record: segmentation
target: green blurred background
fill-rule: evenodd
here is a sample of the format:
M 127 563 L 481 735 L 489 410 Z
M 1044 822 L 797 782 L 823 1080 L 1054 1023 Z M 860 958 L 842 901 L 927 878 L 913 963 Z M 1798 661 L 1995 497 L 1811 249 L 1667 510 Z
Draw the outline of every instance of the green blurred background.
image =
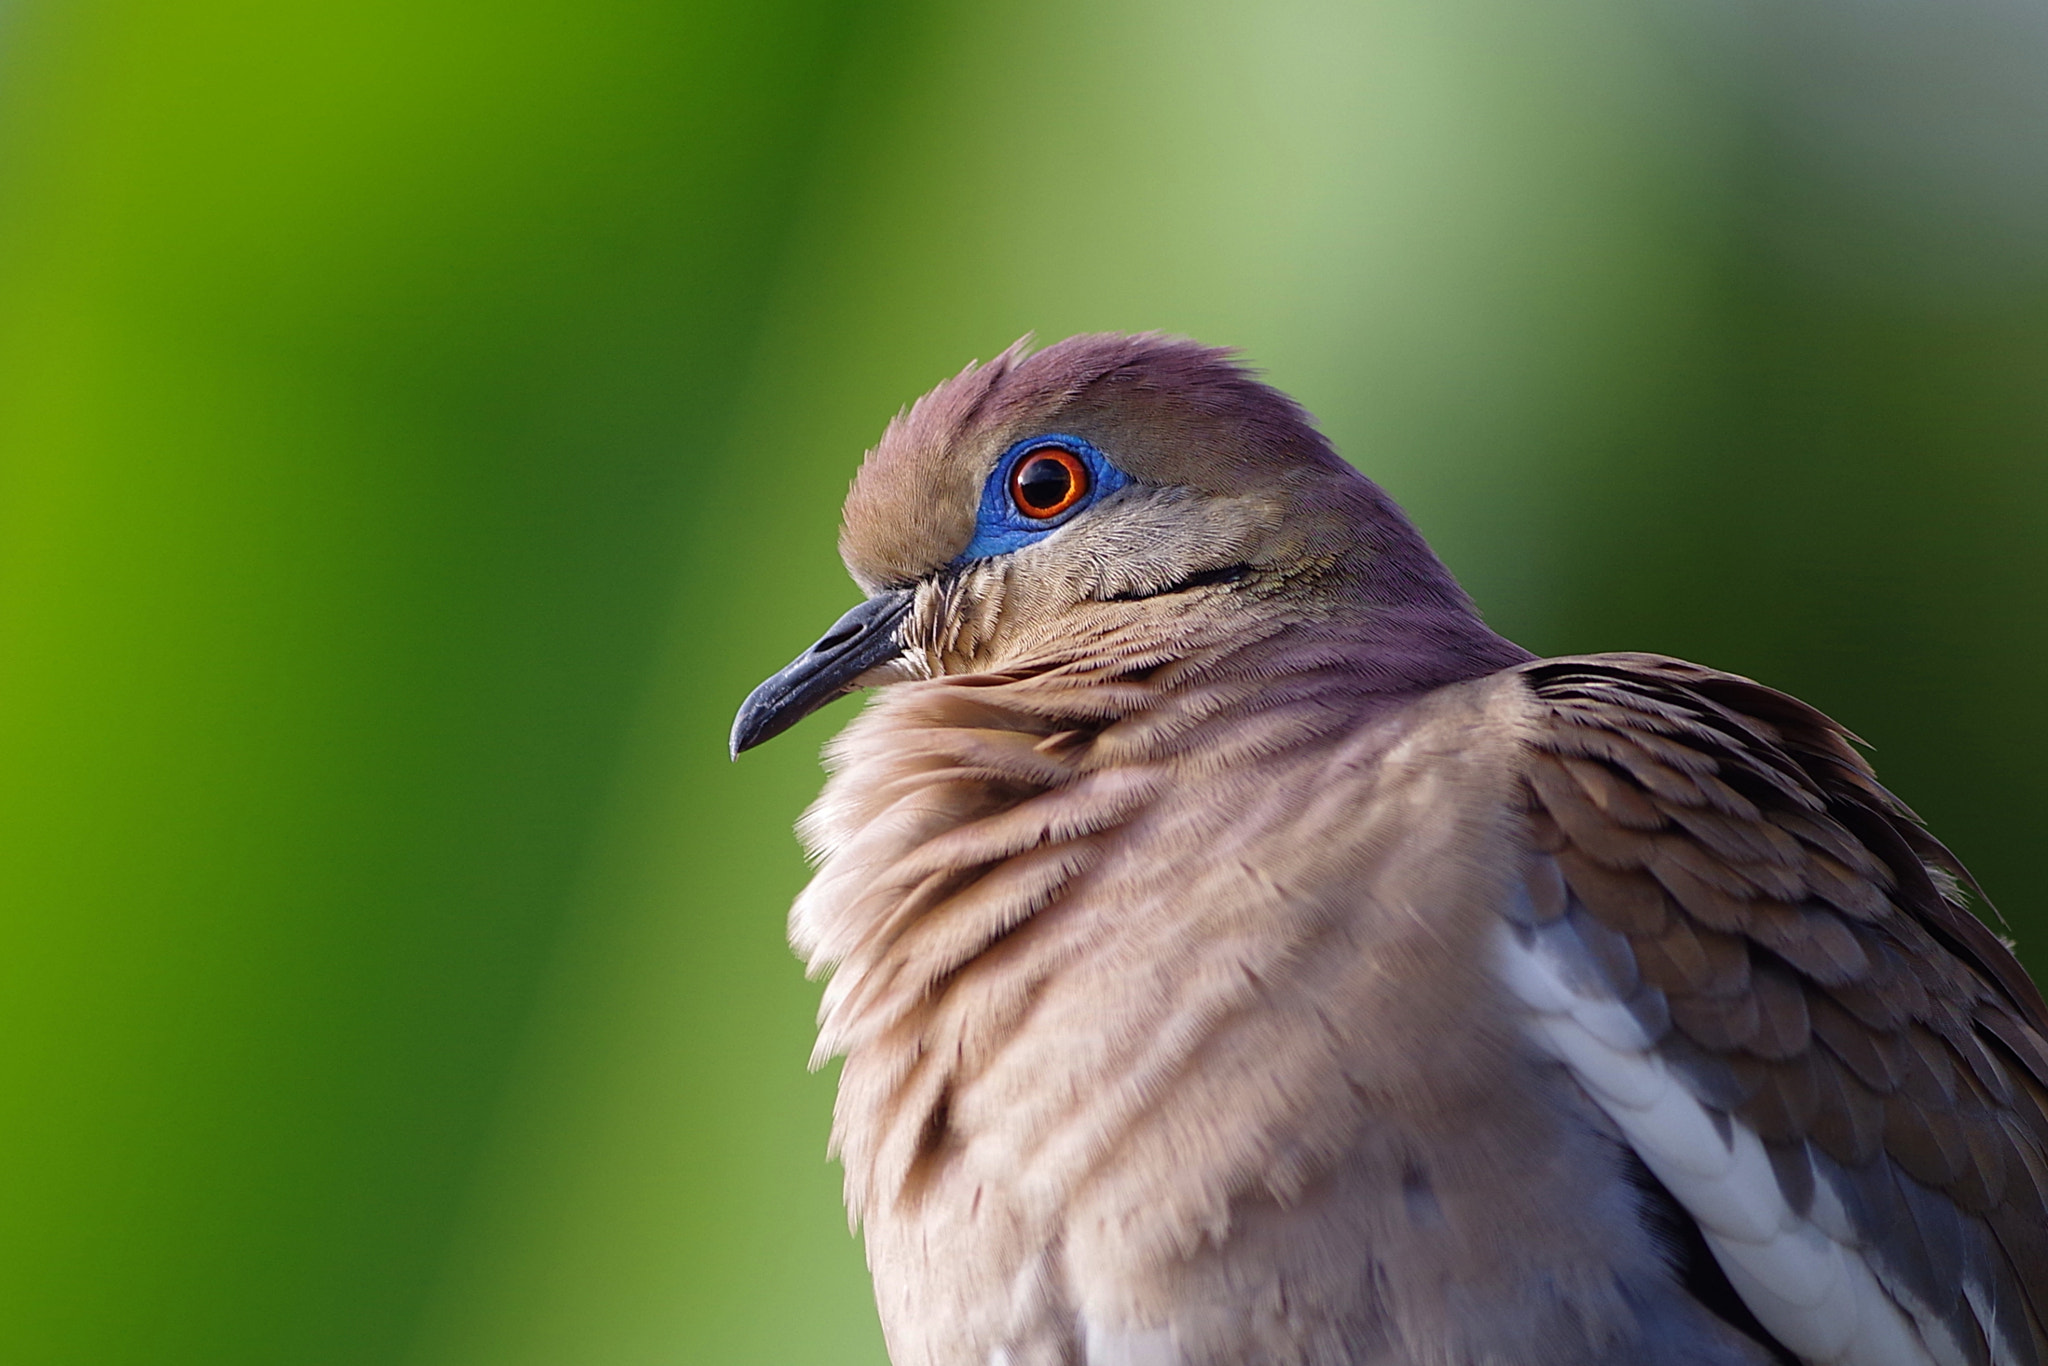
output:
M 736 766 L 722 752 L 734 704 L 854 599 L 832 551 L 837 503 L 862 451 L 901 402 L 1022 333 L 1160 327 L 1242 347 L 1411 509 L 1502 630 L 1545 652 L 1637 647 L 1693 656 L 1801 692 L 1871 740 L 1883 773 L 1980 872 L 2040 971 L 2048 968 L 2043 869 L 2048 468 L 2048 8 L 2018 0 L 1649 0 L 940 4 L 186 0 L 17 0 L 0 8 L 0 1359 L 10 1363 L 404 1363 L 408 1366 L 881 1363 L 864 1273 L 823 1154 L 831 1079 L 804 1071 L 815 992 L 782 945 L 782 915 L 805 870 L 789 832 L 843 705 Z

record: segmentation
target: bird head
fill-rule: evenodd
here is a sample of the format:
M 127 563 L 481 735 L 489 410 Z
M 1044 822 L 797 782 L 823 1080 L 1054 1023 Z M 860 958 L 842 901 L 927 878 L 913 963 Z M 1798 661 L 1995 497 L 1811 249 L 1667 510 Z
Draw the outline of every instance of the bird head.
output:
M 835 697 L 861 686 L 964 674 L 1025 675 L 1078 666 L 1129 671 L 1193 652 L 1226 651 L 1303 624 L 1345 635 L 1424 615 L 1434 621 L 1423 633 L 1491 640 L 1460 590 L 1390 499 L 1337 456 L 1303 408 L 1236 362 L 1231 352 L 1160 334 L 1073 336 L 1034 355 L 1021 340 L 987 365 L 971 365 L 897 416 L 865 461 L 847 499 L 839 549 L 855 581 L 870 595 L 798 658 L 759 687 L 740 710 L 731 739 L 735 754 L 777 734 Z

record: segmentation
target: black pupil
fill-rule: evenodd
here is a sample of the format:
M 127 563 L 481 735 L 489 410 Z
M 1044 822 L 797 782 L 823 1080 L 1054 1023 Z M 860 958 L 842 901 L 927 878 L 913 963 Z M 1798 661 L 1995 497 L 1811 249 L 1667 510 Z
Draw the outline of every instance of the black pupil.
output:
M 1055 508 L 1068 497 L 1072 487 L 1072 475 L 1064 463 L 1056 458 L 1041 456 L 1027 462 L 1017 482 L 1019 496 L 1027 511 Z

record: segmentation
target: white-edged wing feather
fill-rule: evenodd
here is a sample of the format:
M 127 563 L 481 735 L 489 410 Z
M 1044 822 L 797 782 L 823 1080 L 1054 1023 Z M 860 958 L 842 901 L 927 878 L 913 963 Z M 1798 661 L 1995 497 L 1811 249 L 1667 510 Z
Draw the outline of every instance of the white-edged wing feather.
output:
M 1831 1191 L 1808 1219 L 1789 1205 L 1762 1144 L 1750 1127 L 1708 1106 L 1659 1056 L 1631 1006 L 1602 990 L 1570 916 L 1539 928 L 1504 920 L 1496 942 L 1500 978 L 1525 1009 L 1529 1036 L 1541 1050 L 1560 1061 L 1654 1175 L 1697 1223 L 1730 1283 L 1765 1329 L 1803 1360 L 1827 1366 L 1964 1366 L 1965 1356 L 1934 1316 L 1914 1314 L 1886 1293 L 1860 1249 L 1838 1235 L 1848 1232 L 1844 1221 L 1826 1220 L 1820 1205 L 1837 1203 Z

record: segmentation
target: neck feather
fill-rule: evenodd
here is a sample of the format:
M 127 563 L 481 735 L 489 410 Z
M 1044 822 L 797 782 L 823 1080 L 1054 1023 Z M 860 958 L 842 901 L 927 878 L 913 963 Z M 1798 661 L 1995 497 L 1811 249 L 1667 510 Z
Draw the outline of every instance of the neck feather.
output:
M 1498 669 L 1528 656 L 1500 639 L 1412 642 L 1405 651 L 1389 652 L 1384 642 L 1298 622 L 1229 649 L 1090 651 L 1088 658 L 1031 669 L 950 676 L 892 685 L 827 749 L 830 781 L 800 827 L 819 872 L 791 909 L 791 937 L 815 975 L 831 974 L 821 1011 L 816 1061 L 844 1053 L 835 1143 L 845 1161 L 852 1208 L 904 1189 L 919 1160 L 917 1115 L 930 1111 L 947 1069 L 931 1060 L 944 1037 L 963 1053 L 976 1036 L 1000 1037 L 1028 1012 L 1031 974 L 1011 974 L 1025 985 L 1006 995 L 972 994 L 974 1018 L 965 1018 L 949 987 L 980 964 L 1027 951 L 1028 928 L 1086 880 L 1113 840 L 1174 786 L 1339 738 L 1424 690 Z

